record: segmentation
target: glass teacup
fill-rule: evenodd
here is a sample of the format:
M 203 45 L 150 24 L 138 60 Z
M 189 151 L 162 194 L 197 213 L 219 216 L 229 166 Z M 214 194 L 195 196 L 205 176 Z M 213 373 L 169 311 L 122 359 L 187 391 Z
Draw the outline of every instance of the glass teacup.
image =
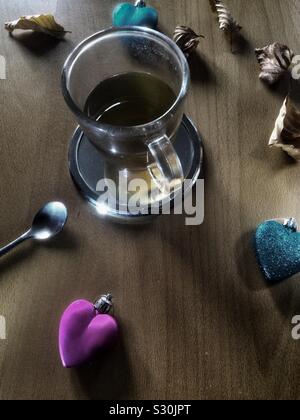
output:
M 62 78 L 62 88 L 65 99 L 85 134 L 106 161 L 106 177 L 119 184 L 120 175 L 128 181 L 138 178 L 145 179 L 148 189 L 145 193 L 145 206 L 149 201 L 149 196 L 153 197 L 152 190 L 154 184 L 162 195 L 167 195 L 183 185 L 183 173 L 180 160 L 172 144 L 183 117 L 183 105 L 188 91 L 190 76 L 187 60 L 182 52 L 172 40 L 166 36 L 150 29 L 137 27 L 124 27 L 104 30 L 83 41 L 69 56 L 64 66 Z M 136 120 L 133 109 L 136 109 Z M 129 106 L 132 112 L 128 111 Z

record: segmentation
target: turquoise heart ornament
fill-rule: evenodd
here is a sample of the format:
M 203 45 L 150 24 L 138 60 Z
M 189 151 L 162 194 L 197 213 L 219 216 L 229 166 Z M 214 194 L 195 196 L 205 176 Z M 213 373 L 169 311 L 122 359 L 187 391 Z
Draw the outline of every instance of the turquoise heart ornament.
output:
M 255 236 L 255 247 L 257 259 L 260 267 L 267 281 L 268 281 L 274 284 L 289 278 L 300 272 L 300 234 L 297 230 L 297 224 L 295 219 L 289 219 L 286 224 L 282 224 L 276 221 L 268 221 L 260 225 L 257 230 Z
M 138 0 L 135 4 L 129 3 L 122 3 L 117 5 L 113 12 L 113 25 L 118 27 L 123 26 L 139 26 L 151 28 L 156 30 L 158 23 L 158 13 L 156 9 L 147 6 L 144 0 Z

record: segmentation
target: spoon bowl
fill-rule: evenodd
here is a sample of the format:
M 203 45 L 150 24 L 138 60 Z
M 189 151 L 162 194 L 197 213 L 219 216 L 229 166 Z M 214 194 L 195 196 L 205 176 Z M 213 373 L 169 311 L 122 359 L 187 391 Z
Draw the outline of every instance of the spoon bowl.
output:
M 30 230 L 31 238 L 41 241 L 50 239 L 54 237 L 62 231 L 67 221 L 68 216 L 68 212 L 66 207 L 63 203 L 57 202 L 52 202 L 47 204 L 38 212 L 33 221 L 32 227 Z

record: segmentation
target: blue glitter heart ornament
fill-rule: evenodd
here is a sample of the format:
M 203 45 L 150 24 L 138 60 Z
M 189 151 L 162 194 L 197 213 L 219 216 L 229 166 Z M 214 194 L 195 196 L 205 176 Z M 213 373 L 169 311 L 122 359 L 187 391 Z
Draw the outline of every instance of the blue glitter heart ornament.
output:
M 138 0 L 135 4 L 129 3 L 122 3 L 116 6 L 113 12 L 113 25 L 118 27 L 123 26 L 138 26 L 147 27 L 152 29 L 156 29 L 158 25 L 158 14 L 157 10 L 152 7 L 147 7 L 145 0 Z
M 300 234 L 297 230 L 297 224 L 295 219 L 289 219 L 284 225 L 276 221 L 268 221 L 260 225 L 257 230 L 255 236 L 255 249 L 259 265 L 267 281 L 275 283 L 285 280 L 300 272 Z

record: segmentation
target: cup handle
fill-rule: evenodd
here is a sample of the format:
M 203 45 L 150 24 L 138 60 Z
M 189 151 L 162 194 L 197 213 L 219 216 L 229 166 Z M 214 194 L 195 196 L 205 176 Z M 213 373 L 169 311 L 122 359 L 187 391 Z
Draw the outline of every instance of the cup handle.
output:
M 160 138 L 148 143 L 148 147 L 151 154 L 155 161 L 155 164 L 149 165 L 148 169 L 155 182 L 163 193 L 169 193 L 178 189 L 181 188 L 184 180 L 183 170 L 178 156 L 170 140 L 166 135 Z

